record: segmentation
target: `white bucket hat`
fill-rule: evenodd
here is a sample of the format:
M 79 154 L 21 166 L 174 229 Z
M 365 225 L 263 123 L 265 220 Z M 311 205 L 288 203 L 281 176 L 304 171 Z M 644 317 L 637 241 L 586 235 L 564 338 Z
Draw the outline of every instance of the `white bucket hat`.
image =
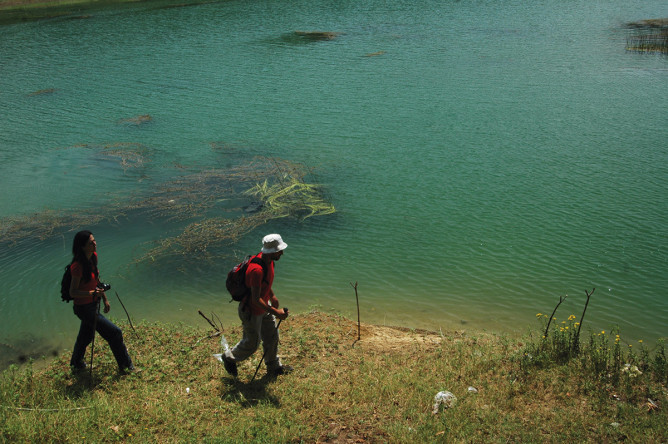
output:
M 288 245 L 284 242 L 279 234 L 269 234 L 264 237 L 262 241 L 263 243 L 263 247 L 261 251 L 263 253 L 269 254 L 284 250 Z

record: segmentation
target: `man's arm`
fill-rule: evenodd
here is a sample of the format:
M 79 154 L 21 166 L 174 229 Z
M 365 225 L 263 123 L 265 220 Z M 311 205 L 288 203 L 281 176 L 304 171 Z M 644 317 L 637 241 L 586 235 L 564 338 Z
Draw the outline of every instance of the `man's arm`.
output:
M 270 296 L 271 305 L 269 304 L 261 298 L 261 286 L 251 286 L 251 294 L 252 300 L 254 304 L 262 309 L 266 312 L 272 314 L 279 319 L 286 319 L 289 315 L 282 309 L 278 308 L 278 299 L 272 294 L 271 298 Z

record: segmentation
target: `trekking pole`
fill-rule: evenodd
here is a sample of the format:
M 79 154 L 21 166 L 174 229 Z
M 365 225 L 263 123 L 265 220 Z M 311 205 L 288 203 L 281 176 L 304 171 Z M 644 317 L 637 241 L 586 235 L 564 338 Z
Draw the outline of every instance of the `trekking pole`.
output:
M 253 382 L 265 357 L 266 355 L 266 351 L 265 351 L 257 367 L 253 377 L 251 380 L 251 384 Z M 277 333 L 282 321 L 282 319 L 280 319 L 277 326 L 276 327 Z M 284 310 L 287 314 L 288 311 L 287 307 L 285 307 Z
M 91 345 L 91 349 L 90 372 L 90 380 L 89 384 L 92 388 L 93 378 L 93 365 L 94 351 L 96 331 L 97 319 L 100 312 L 100 300 L 98 299 L 94 316 L 93 329 L 93 337 Z

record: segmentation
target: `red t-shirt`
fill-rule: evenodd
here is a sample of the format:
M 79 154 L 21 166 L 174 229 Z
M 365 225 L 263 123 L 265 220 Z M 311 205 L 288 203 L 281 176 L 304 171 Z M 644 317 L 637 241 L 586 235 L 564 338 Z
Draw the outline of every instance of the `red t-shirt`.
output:
M 261 299 L 268 303 L 273 293 L 271 288 L 274 277 L 274 262 L 270 260 L 270 264 L 266 266 L 267 269 L 265 278 L 263 280 L 263 270 L 262 266 L 251 262 L 248 266 L 245 277 L 245 283 L 248 288 L 260 286 L 261 288 Z M 265 313 L 265 310 L 255 303 L 251 302 L 251 313 L 254 315 L 261 315 Z M 262 258 L 262 253 L 260 253 L 254 257 Z
M 76 261 L 71 264 L 70 269 L 72 276 L 80 278 L 78 290 L 85 291 L 91 291 L 96 289 L 98 283 L 98 280 L 95 273 L 91 272 L 90 280 L 87 282 L 83 282 L 83 266 L 78 262 Z M 87 296 L 85 297 L 78 297 L 73 299 L 73 303 L 76 305 L 81 305 L 88 304 L 94 302 L 93 296 Z M 93 253 L 97 257 L 97 253 Z

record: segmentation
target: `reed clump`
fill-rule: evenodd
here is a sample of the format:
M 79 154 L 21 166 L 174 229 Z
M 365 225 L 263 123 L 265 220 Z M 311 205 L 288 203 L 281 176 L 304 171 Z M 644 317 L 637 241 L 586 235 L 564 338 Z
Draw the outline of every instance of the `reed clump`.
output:
M 610 331 L 590 332 L 589 340 L 582 340 L 580 334 L 587 306 L 593 291 L 587 295 L 585 310 L 579 320 L 573 313 L 560 322 L 555 315 L 556 307 L 551 316 L 539 312 L 536 316 L 543 325 L 544 333 L 527 344 L 518 359 L 524 376 L 528 376 L 537 370 L 561 366 L 565 366 L 583 376 L 580 389 L 585 394 L 596 394 L 600 396 L 608 396 L 617 401 L 623 401 L 642 406 L 650 411 L 658 410 L 657 399 L 665 400 L 668 383 L 668 363 L 666 359 L 665 338 L 660 338 L 651 351 L 640 339 L 635 345 L 624 340 L 618 328 L 614 328 Z M 561 298 L 557 308 L 564 299 Z
M 656 19 L 644 20 L 627 24 L 627 27 L 633 31 L 627 38 L 627 43 L 626 47 L 628 51 L 647 52 L 658 52 L 664 54 L 668 54 L 668 18 L 664 19 Z

